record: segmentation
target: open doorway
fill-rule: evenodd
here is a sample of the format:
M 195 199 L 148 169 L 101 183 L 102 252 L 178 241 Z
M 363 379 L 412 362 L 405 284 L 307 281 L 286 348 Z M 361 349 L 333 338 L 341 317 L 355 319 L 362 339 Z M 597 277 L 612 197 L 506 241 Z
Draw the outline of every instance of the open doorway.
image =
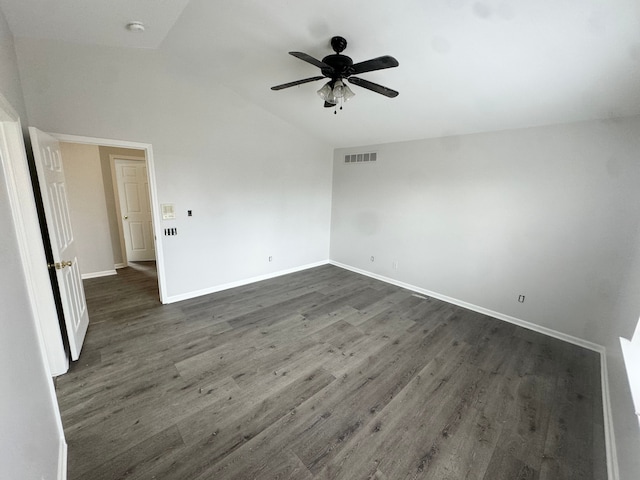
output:
M 31 309 L 38 323 L 43 350 L 46 355 L 49 373 L 55 376 L 65 373 L 69 366 L 69 356 L 64 347 L 63 338 L 64 324 L 59 323 L 60 319 L 49 274 L 50 270 L 54 265 L 47 259 L 43 245 L 43 236 L 33 190 L 32 175 L 29 171 L 22 129 L 17 115 L 0 94 L 0 144 L 2 169 L 5 173 L 11 208 L 17 233 Z M 152 148 L 150 144 L 56 134 L 50 139 L 70 143 L 134 149 L 144 152 L 148 179 L 150 202 L 154 228 L 154 237 L 158 239 L 159 217 Z M 156 245 L 157 285 L 160 301 L 165 304 L 166 294 L 162 246 L 160 242 Z M 55 259 L 51 261 L 59 262 L 63 259 Z M 112 269 L 114 264 L 112 255 L 111 260 Z
M 86 279 L 116 274 L 116 269 L 129 266 L 129 262 L 156 262 L 153 232 L 153 224 L 146 158 L 144 150 L 95 145 L 59 142 L 66 180 L 70 214 L 78 250 L 82 278 Z
M 77 232 L 81 253 L 84 257 L 83 279 L 115 274 L 117 268 L 126 267 L 131 260 L 127 255 L 126 228 L 121 210 L 121 193 L 118 188 L 116 163 L 117 159 L 138 162 L 146 178 L 146 182 L 143 187 L 149 216 L 147 240 L 152 246 L 152 255 L 144 260 L 156 263 L 159 299 L 163 304 L 166 297 L 163 262 L 161 245 L 157 244 L 157 229 L 160 221 L 159 215 L 151 146 L 147 144 L 60 134 L 51 134 L 61 142 L 63 160 L 69 181 L 77 186 L 77 191 L 70 197 L 72 222 L 75 216 L 74 229 L 78 228 Z M 140 245 L 140 236 L 135 236 L 136 247 Z M 73 164 L 72 169 L 65 166 L 69 163 Z M 139 235 L 139 228 L 133 235 Z

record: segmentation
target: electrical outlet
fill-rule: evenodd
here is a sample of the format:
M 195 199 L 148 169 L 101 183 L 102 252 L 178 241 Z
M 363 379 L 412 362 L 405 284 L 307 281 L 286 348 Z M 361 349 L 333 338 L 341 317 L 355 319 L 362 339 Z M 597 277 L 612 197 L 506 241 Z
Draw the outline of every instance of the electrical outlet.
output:
M 394 260 L 392 266 L 392 268 L 397 270 L 398 268 L 398 261 L 396 260 Z
M 273 256 L 269 256 L 268 259 L 269 262 L 272 262 L 273 258 Z
M 371 262 L 374 262 L 375 259 L 374 256 L 371 256 L 370 259 Z
M 525 299 L 525 295 L 519 295 L 518 300 L 518 302 L 523 303 L 524 303 Z

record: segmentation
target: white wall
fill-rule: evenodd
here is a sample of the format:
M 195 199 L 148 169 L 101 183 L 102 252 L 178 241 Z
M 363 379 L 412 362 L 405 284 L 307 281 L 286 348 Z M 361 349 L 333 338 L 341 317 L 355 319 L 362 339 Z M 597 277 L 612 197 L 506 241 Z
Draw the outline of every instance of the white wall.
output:
M 40 342 L 35 318 L 31 309 L 8 195 L 8 191 L 4 169 L 0 168 L 0 224 L 4 227 L 0 239 L 0 261 L 2 265 L 2 274 L 0 278 L 0 323 L 2 330 L 0 337 L 0 375 L 2 379 L 0 390 L 0 477 L 9 479 L 30 478 L 53 480 L 57 478 L 60 442 L 62 441 L 57 405 L 52 394 L 52 383 L 46 363 L 43 347 Z M 11 35 L 1 11 L 0 13 L 0 93 L 26 122 L 24 107 Z
M 4 16 L 0 10 L 0 66 L 0 85 L 3 95 L 16 111 L 23 122 L 23 128 L 27 118 L 26 112 L 17 64 L 16 52 L 14 46 L 14 39 Z
M 621 272 L 626 266 L 630 250 L 635 246 L 636 229 L 640 220 L 640 162 L 636 161 L 640 145 L 640 118 L 614 122 L 573 124 L 365 147 L 363 151 L 378 150 L 378 162 L 369 164 L 343 164 L 343 154 L 361 150 L 355 148 L 335 151 L 331 248 L 332 259 L 530 322 L 605 346 L 609 330 L 606 322 L 621 286 Z M 517 301 L 518 294 L 526 295 L 524 304 Z M 400 262 L 397 271 L 392 269 L 393 260 Z
M 168 297 L 188 294 L 228 283 L 328 260 L 331 189 L 331 149 L 289 124 L 248 102 L 228 89 L 211 83 L 198 74 L 199 69 L 210 67 L 196 64 L 188 71 L 160 51 L 83 46 L 47 41 L 16 39 L 25 100 L 31 123 L 45 131 L 152 143 L 160 203 L 174 203 L 177 213 L 177 220 L 163 222 L 162 227 L 178 227 L 178 236 L 163 238 Z M 193 218 L 186 217 L 187 209 L 193 210 Z
M 114 270 L 114 261 L 112 245 L 99 150 L 99 146 L 60 142 L 60 145 L 67 188 L 67 192 L 72 226 L 77 247 L 77 252 L 80 271 L 83 276 L 93 276 Z
M 57 405 L 53 401 L 49 391 L 51 379 L 45 366 L 45 359 L 39 344 L 34 316 L 30 308 L 25 281 L 8 199 L 4 174 L 0 168 L 0 221 L 3 226 L 3 233 L 0 237 L 0 255 L 4 271 L 0 279 L 0 314 L 2 329 L 0 337 L 0 361 L 2 380 L 0 391 L 0 423 L 2 427 L 0 438 L 0 478 L 14 479 L 21 478 L 32 478 L 52 480 L 57 477 L 60 434 L 57 427 Z
M 618 336 L 631 336 L 640 311 L 640 261 L 638 228 L 640 220 L 640 118 L 563 125 L 337 150 L 334 161 L 333 208 L 330 259 L 608 347 L 611 395 L 622 479 L 637 478 L 640 438 L 621 361 Z M 366 164 L 343 164 L 345 153 L 378 151 L 378 162 Z M 527 296 L 523 304 L 517 302 L 519 293 Z M 397 259 L 398 270 L 391 268 Z

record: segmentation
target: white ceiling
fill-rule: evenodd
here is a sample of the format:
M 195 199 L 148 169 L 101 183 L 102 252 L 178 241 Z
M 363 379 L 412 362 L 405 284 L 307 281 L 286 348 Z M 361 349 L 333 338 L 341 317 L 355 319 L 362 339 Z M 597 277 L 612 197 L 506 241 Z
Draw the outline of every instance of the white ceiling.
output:
M 0 0 L 0 5 L 14 36 L 57 40 L 122 47 L 147 48 L 154 49 L 158 47 L 174 24 L 189 0 Z M 126 29 L 126 24 L 133 21 L 142 21 L 146 27 L 145 34 L 131 34 Z
M 396 2 L 377 0 L 236 0 L 232 1 L 188 0 L 0 0 L 0 5 L 15 35 L 131 47 L 158 47 L 175 65 L 216 84 L 220 82 L 277 116 L 338 147 L 379 143 L 595 119 L 603 119 L 640 114 L 640 3 L 636 0 L 405 0 Z M 320 59 L 331 52 L 329 41 L 333 35 L 342 35 L 350 42 L 345 52 L 357 62 L 385 54 L 397 57 L 400 67 L 360 75 L 401 92 L 394 100 L 354 86 L 356 96 L 335 116 L 315 94 L 322 81 L 275 92 L 268 87 L 318 74 L 317 68 L 287 54 L 291 50 L 302 51 Z M 136 36 L 123 30 L 128 20 L 141 20 L 149 25 L 146 34 Z

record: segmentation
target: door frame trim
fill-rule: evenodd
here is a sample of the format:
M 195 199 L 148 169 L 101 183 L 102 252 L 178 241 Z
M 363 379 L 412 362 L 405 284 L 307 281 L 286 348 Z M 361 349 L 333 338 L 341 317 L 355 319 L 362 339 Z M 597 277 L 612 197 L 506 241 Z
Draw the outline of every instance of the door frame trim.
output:
M 52 286 L 47 267 L 47 262 L 26 153 L 24 135 L 19 116 L 0 93 L 0 145 L 3 155 L 2 167 L 5 172 L 7 189 L 16 232 L 20 254 L 32 311 L 36 321 L 49 373 L 54 377 L 66 373 L 69 367 L 69 359 L 65 350 Z
M 63 142 L 122 148 L 136 149 L 144 151 L 147 165 L 147 173 L 149 184 L 149 192 L 151 204 L 155 242 L 155 253 L 160 302 L 164 304 L 167 298 L 163 249 L 161 240 L 162 238 L 160 228 L 161 222 L 158 197 L 152 144 L 120 140 L 48 132 L 46 132 L 62 142 Z
M 51 354 L 49 340 L 46 336 L 46 312 L 52 313 L 55 317 L 53 324 L 58 328 L 57 313 L 46 264 L 46 260 L 27 161 L 24 137 L 20 117 L 1 92 L 0 94 L 0 147 L 2 151 L 0 166 L 4 171 L 6 184 L 21 258 L 21 262 L 31 309 L 41 362 L 48 379 L 47 386 L 52 413 L 58 434 L 59 449 L 58 456 L 58 480 L 66 480 L 67 468 L 67 446 L 56 394 L 52 376 L 67 372 L 68 360 L 62 348 L 61 364 L 57 365 Z M 51 292 L 51 305 L 47 304 L 49 297 L 45 292 Z M 63 368 L 64 372 L 55 372 L 56 368 Z M 58 331 L 58 337 L 62 346 L 62 340 Z

